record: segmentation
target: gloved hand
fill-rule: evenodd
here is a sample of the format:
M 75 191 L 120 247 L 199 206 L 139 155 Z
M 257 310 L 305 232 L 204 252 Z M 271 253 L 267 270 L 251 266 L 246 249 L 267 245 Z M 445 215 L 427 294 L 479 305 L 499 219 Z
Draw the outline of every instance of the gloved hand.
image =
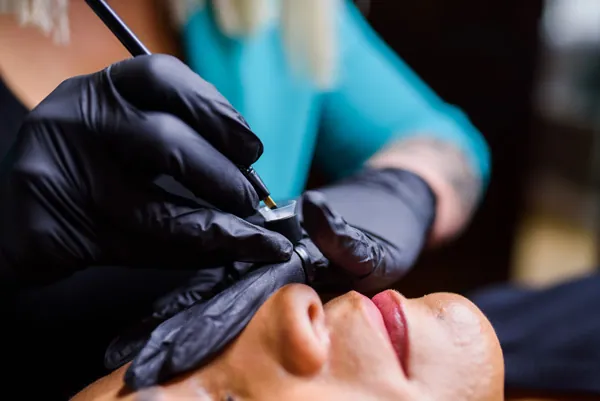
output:
M 125 381 L 132 389 L 139 389 L 161 383 L 202 364 L 218 353 L 243 330 L 259 308 L 271 295 L 284 286 L 291 283 L 306 283 L 302 260 L 295 253 L 288 262 L 260 267 L 251 271 L 241 279 L 207 300 L 194 303 L 178 313 L 174 311 L 190 301 L 181 295 L 167 296 L 163 307 L 170 302 L 167 315 L 156 316 L 135 329 L 126 333 L 112 343 L 107 350 L 105 362 L 108 368 L 115 368 L 130 360 L 133 355 L 138 354 L 125 374 Z M 202 290 L 198 287 L 191 286 L 181 293 L 201 297 Z M 165 321 L 158 323 L 163 317 L 169 317 Z
M 65 81 L 31 112 L 21 128 L 18 139 L 0 168 L 0 281 L 10 275 L 26 281 L 52 280 L 87 266 L 105 264 L 156 266 L 199 269 L 232 261 L 273 262 L 288 260 L 293 248 L 284 237 L 256 226 L 240 218 L 255 213 L 259 201 L 254 189 L 235 165 L 249 166 L 259 158 L 263 150 L 262 145 L 244 120 L 213 86 L 204 81 L 176 58 L 155 54 L 123 61 L 95 74 L 77 77 Z M 202 203 L 170 194 L 155 185 L 153 181 L 162 175 L 173 177 L 206 203 Z
M 217 279 L 204 273 L 189 284 L 164 297 L 156 303 L 154 315 L 119 338 L 109 348 L 106 355 L 107 368 L 115 368 L 135 358 L 126 375 L 126 383 L 135 389 L 154 385 L 199 366 L 217 353 L 243 330 L 263 302 L 284 285 L 294 282 L 306 282 L 318 288 L 341 290 L 356 288 L 363 291 L 372 291 L 384 288 L 398 279 L 409 269 L 419 253 L 435 215 L 435 199 L 427 184 L 417 176 L 407 171 L 390 169 L 386 170 L 367 170 L 349 179 L 319 191 L 310 191 L 304 194 L 301 201 L 303 220 L 307 235 L 295 246 L 295 253 L 289 261 L 278 265 L 260 267 L 239 263 L 223 269 Z M 334 212 L 332 205 L 346 212 L 348 217 Z M 354 221 L 355 228 L 345 221 Z
M 330 269 L 318 269 L 315 285 L 325 285 L 325 289 L 333 284 L 339 286 L 341 277 L 346 277 L 346 285 L 361 292 L 370 293 L 388 288 L 402 277 L 413 265 L 420 253 L 435 218 L 436 198 L 426 182 L 411 172 L 398 169 L 366 169 L 356 175 L 328 187 L 305 193 L 302 198 L 302 224 L 309 238 L 329 261 Z

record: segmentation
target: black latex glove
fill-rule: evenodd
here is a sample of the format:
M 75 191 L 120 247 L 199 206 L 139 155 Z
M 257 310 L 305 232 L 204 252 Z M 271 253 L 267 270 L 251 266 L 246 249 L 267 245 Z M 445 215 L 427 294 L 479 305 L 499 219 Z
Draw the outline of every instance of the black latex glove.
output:
M 201 365 L 213 357 L 219 352 L 244 329 L 259 308 L 271 295 L 284 286 L 291 283 L 305 283 L 306 279 L 301 258 L 295 253 L 290 260 L 280 264 L 265 266 L 251 271 L 243 278 L 204 302 L 199 302 L 175 315 L 158 325 L 149 338 L 140 332 L 132 331 L 119 338 L 109 347 L 106 357 L 107 365 L 115 367 L 127 361 L 133 353 L 138 353 L 125 374 L 125 382 L 133 389 L 148 387 L 165 381 Z M 177 303 L 183 299 L 177 296 Z
M 352 289 L 368 292 L 384 289 L 400 279 L 413 265 L 420 253 L 435 217 L 435 197 L 427 183 L 415 174 L 401 169 L 369 169 L 332 186 L 313 191 L 306 191 L 301 198 L 297 212 L 305 230 L 300 249 L 295 249 L 310 258 L 310 266 L 306 266 L 310 284 L 323 290 L 344 291 Z M 208 287 L 214 294 L 213 283 L 224 279 L 224 269 L 217 280 L 209 280 L 204 272 L 187 286 L 179 289 L 164 298 L 157 306 L 155 316 L 165 317 L 184 309 L 206 297 Z M 229 283 L 244 275 L 244 264 L 234 264 L 234 268 L 229 270 Z M 256 224 L 265 224 L 259 219 L 255 219 Z
M 109 347 L 106 357 L 107 367 L 115 368 L 135 358 L 126 375 L 127 384 L 136 389 L 153 385 L 200 366 L 219 352 L 242 331 L 265 300 L 287 283 L 304 282 L 323 289 L 340 291 L 353 288 L 372 290 L 380 289 L 399 279 L 410 267 L 418 255 L 434 217 L 435 198 L 425 182 L 409 171 L 391 170 L 369 170 L 319 192 L 311 191 L 304 194 L 301 202 L 306 235 L 296 246 L 294 255 L 288 262 L 255 270 L 240 281 L 235 282 L 257 266 L 237 263 L 210 276 L 203 272 L 187 285 L 164 297 L 156 303 L 154 315 L 119 338 Z M 348 219 L 332 210 L 333 203 L 348 214 Z M 345 219 L 364 229 L 360 230 L 348 224 Z
M 223 264 L 229 261 L 276 262 L 289 259 L 293 247 L 284 237 L 255 226 L 233 215 L 244 217 L 255 213 L 259 201 L 254 189 L 235 165 L 248 166 L 258 160 L 264 148 L 244 120 L 213 86 L 204 81 L 180 61 L 170 56 L 154 55 L 123 61 L 95 74 L 77 77 L 65 81 L 29 114 L 20 131 L 17 141 L 3 162 L 0 181 L 0 279 L 13 276 L 26 280 L 52 280 L 89 265 L 111 264 L 194 268 Z M 171 195 L 154 184 L 158 176 L 172 176 L 206 204 Z
M 209 269 L 200 270 L 187 283 L 156 300 L 152 308 L 154 312 L 142 321 L 133 324 L 112 341 L 105 354 L 105 367 L 110 370 L 116 369 L 131 360 L 146 344 L 154 330 L 165 321 L 197 304 L 207 301 L 222 293 L 238 281 L 253 268 L 261 267 L 249 263 L 235 262 L 230 265 Z M 223 330 L 222 336 L 231 331 L 226 326 L 231 324 L 237 325 L 236 319 L 228 319 L 226 314 L 220 316 L 224 319 L 219 325 Z
M 428 184 L 414 173 L 398 169 L 368 169 L 334 185 L 314 191 L 305 192 L 302 199 L 303 226 L 309 238 L 330 262 L 330 269 L 317 271 L 317 285 L 340 285 L 341 275 L 349 279 L 349 287 L 365 293 L 369 293 L 388 288 L 402 277 L 415 262 L 421 251 L 435 217 L 436 199 Z

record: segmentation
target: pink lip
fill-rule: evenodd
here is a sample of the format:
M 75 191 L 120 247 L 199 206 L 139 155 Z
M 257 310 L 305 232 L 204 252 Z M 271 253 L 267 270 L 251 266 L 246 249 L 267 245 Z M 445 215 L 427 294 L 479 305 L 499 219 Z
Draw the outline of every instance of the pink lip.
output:
M 404 371 L 408 376 L 409 341 L 407 321 L 402 306 L 400 297 L 394 295 L 394 291 L 389 290 L 378 294 L 372 298 L 372 302 L 379 311 L 392 344 Z

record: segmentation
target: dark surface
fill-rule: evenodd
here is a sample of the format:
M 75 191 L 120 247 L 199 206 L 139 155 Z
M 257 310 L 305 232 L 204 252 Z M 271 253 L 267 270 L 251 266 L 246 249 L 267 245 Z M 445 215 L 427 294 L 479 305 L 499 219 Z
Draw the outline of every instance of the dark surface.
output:
M 539 289 L 532 289 L 510 285 L 500 285 L 484 291 L 472 293 L 472 300 L 483 312 L 491 322 L 500 341 L 504 358 L 506 387 L 510 389 L 520 389 L 557 394 L 575 392 L 600 395 L 600 321 L 594 312 L 600 305 L 600 275 L 594 274 L 589 276 L 570 280 L 547 288 Z
M 514 239 L 523 199 L 524 172 L 528 167 L 528 160 L 532 114 L 530 104 L 538 47 L 538 23 L 542 8 L 542 0 L 524 2 L 515 0 L 422 0 L 418 2 L 371 1 L 368 17 L 373 26 L 393 49 L 444 99 L 464 109 L 489 142 L 493 160 L 492 179 L 488 193 L 471 227 L 458 241 L 442 249 L 427 253 L 409 275 L 401 281 L 399 288 L 407 295 L 421 296 L 424 292 L 443 290 L 462 293 L 489 283 L 508 279 Z

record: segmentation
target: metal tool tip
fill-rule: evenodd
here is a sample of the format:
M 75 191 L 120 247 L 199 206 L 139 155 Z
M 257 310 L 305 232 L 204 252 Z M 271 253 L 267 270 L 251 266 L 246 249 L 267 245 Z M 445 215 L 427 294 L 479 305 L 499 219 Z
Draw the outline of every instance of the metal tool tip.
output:
M 271 209 L 276 209 L 277 207 L 277 205 L 270 196 L 267 196 L 263 201 L 267 207 L 268 207 Z

